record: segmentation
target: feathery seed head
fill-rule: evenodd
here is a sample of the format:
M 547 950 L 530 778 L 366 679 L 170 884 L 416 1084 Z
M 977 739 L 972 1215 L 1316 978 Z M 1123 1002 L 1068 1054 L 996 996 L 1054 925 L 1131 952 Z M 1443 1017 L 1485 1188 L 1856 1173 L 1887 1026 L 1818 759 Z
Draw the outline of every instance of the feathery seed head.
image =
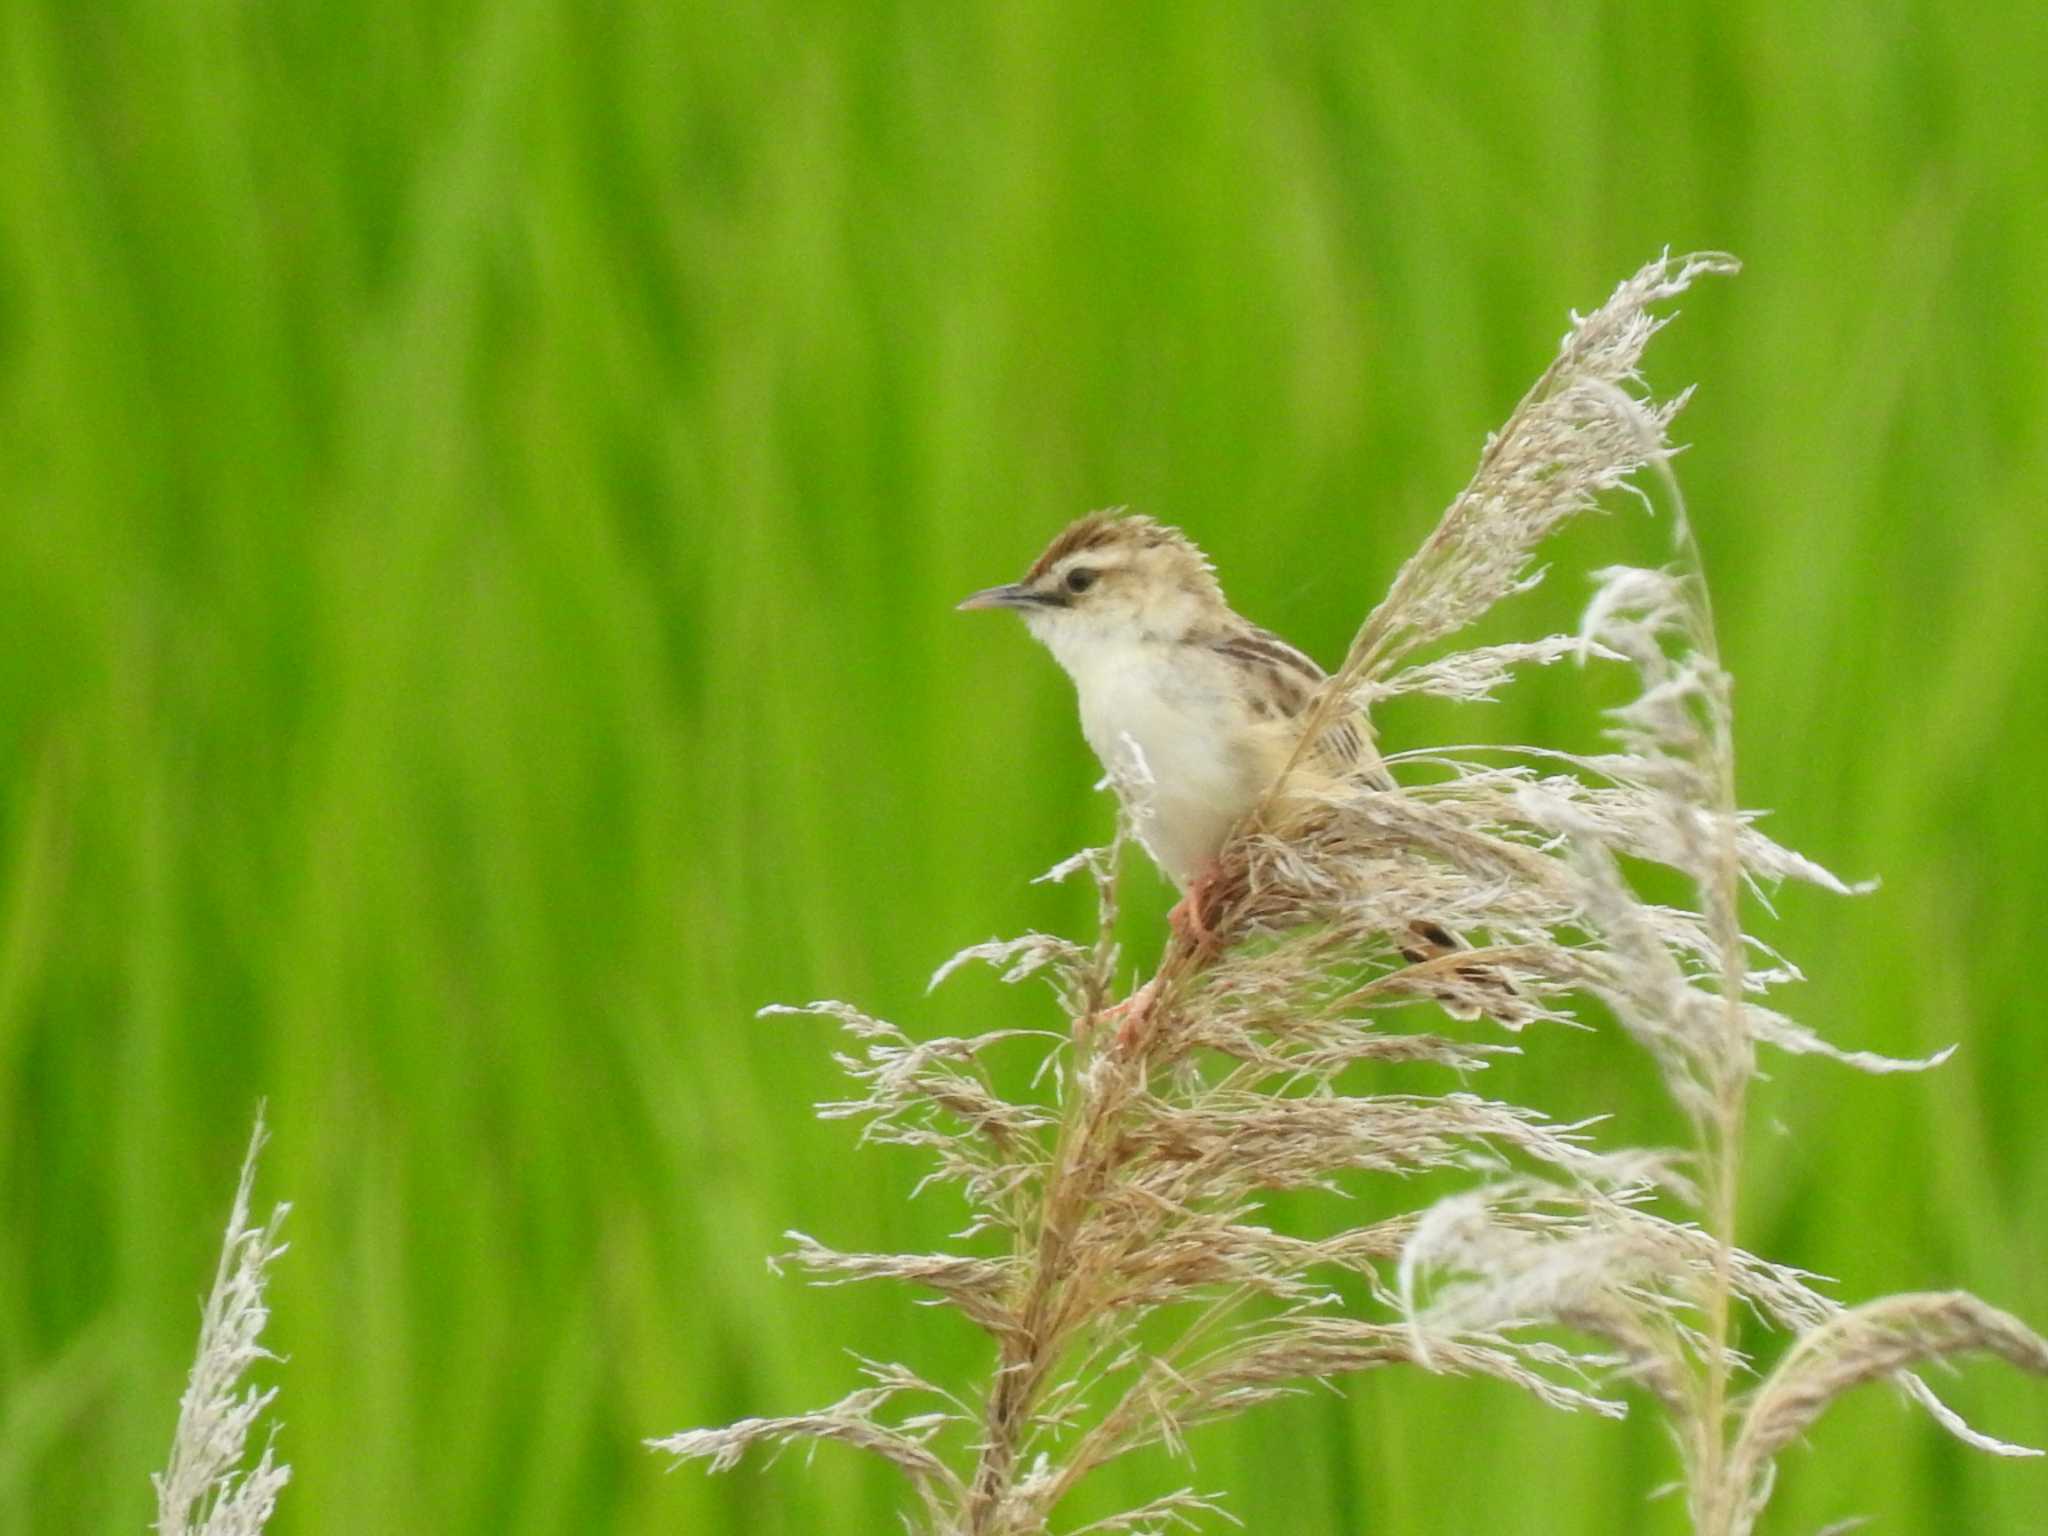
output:
M 968 1203 L 967 1252 L 844 1253 L 796 1233 L 792 1263 L 821 1285 L 887 1277 L 928 1291 L 991 1337 L 986 1391 L 956 1396 L 899 1366 L 866 1364 L 868 1384 L 821 1411 L 687 1432 L 653 1443 L 722 1471 L 750 1448 L 829 1439 L 869 1450 L 904 1471 L 932 1536 L 1036 1536 L 1095 1470 L 1147 1445 L 1187 1455 L 1186 1431 L 1336 1376 L 1401 1363 L 1499 1379 L 1555 1406 L 1614 1415 L 1624 1386 L 1661 1407 L 1679 1440 L 1696 1531 L 1750 1536 L 1780 1455 L 1843 1390 L 1888 1376 L 1969 1445 L 2020 1454 L 1966 1426 L 1912 1371 L 1917 1363 L 1977 1350 L 2048 1375 L 2048 1343 L 2007 1315 L 1961 1294 L 1918 1294 L 1844 1308 L 1804 1274 L 1739 1247 L 1734 1172 L 1758 1046 L 1829 1054 L 1871 1072 L 1929 1065 L 1839 1050 L 1761 1001 L 1796 971 L 1742 931 L 1741 891 L 1791 877 L 1844 891 L 1843 882 L 1765 837 L 1733 800 L 1733 713 L 1694 549 L 1680 519 L 1679 568 L 1604 570 L 1580 633 L 1435 651 L 1537 577 L 1534 549 L 1552 530 L 1668 465 L 1674 399 L 1648 397 L 1637 372 L 1661 303 L 1731 260 L 1711 255 L 1654 260 L 1567 335 L 1558 358 L 1489 443 L 1476 472 L 1299 715 L 1304 747 L 1398 694 L 1491 698 L 1517 669 L 1573 657 L 1631 667 L 1640 693 L 1612 712 L 1605 750 L 1451 748 L 1300 763 L 1288 816 L 1248 815 L 1220 852 L 1212 949 L 1170 945 L 1137 1014 L 1116 1006 L 1119 852 L 1139 831 L 1157 756 L 1102 754 L 1125 812 L 1114 841 L 1051 872 L 1094 878 L 1099 924 L 1092 944 L 1037 934 L 969 946 L 933 982 L 972 960 L 1051 984 L 1074 1028 L 918 1038 L 842 1002 L 795 1010 L 837 1019 L 857 1044 L 841 1058 L 860 1092 L 819 1112 L 866 1120 L 865 1140 L 921 1150 Z M 1020 580 L 960 605 L 1015 608 L 1080 685 L 1119 689 L 1177 649 L 1233 655 L 1192 631 L 1228 612 L 1207 561 L 1185 535 L 1145 518 L 1096 513 L 1065 528 Z M 1594 1128 L 1472 1093 L 1462 1079 L 1514 1045 L 1406 1023 L 1426 1001 L 1458 1020 L 1486 1012 L 1510 1030 L 1599 1008 L 1654 1057 L 1695 1135 L 1686 1153 L 1604 1146 Z M 1282 1229 L 1265 1204 L 1271 1190 L 1335 1190 L 1424 1171 L 1469 1182 L 1443 1201 L 1310 1239 Z M 1211 1502 L 1185 1488 L 1071 1530 L 1132 1532 L 1192 1524 Z M 1748 1393 L 1734 1387 L 1751 1364 L 1732 1322 L 1743 1305 L 1793 1344 Z M 1630 882 L 1635 862 L 1665 866 L 1695 888 L 1698 907 L 1651 901 Z M 1008 1096 L 988 1059 L 1031 1040 L 1044 1052 L 1029 1092 Z M 1236 660 L 1273 662 L 1280 643 L 1249 627 L 1231 631 Z

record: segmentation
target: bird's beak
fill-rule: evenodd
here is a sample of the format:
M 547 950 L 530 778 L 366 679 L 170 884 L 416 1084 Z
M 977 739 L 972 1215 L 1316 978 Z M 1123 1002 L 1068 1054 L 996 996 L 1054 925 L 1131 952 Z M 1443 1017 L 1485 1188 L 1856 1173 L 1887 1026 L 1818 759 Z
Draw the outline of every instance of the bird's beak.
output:
M 1021 584 L 1011 584 L 978 591 L 956 604 L 957 611 L 970 611 L 999 608 L 1011 608 L 1022 609 L 1036 606 L 1040 600 L 1039 595 Z

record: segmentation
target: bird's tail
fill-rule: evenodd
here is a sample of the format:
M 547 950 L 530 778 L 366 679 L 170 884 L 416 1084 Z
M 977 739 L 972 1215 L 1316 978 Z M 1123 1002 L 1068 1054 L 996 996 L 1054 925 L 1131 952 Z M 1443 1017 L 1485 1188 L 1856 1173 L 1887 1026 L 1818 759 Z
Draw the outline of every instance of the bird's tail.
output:
M 1518 1029 L 1536 1017 L 1530 1004 L 1509 976 L 1489 965 L 1477 963 L 1438 967 L 1445 973 L 1422 988 L 1453 1018 L 1469 1021 L 1487 1016 L 1508 1029 Z M 1398 951 L 1412 965 L 1425 965 L 1469 949 L 1471 945 L 1437 922 L 1420 919 L 1410 922 Z

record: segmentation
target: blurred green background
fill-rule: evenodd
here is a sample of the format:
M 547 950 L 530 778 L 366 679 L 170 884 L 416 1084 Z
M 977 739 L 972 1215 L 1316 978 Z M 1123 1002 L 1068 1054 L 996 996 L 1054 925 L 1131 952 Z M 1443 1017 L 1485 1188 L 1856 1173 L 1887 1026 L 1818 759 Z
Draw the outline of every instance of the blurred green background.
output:
M 1080 895 L 1025 880 L 1108 825 L 1063 679 L 1014 625 L 950 612 L 1084 508 L 1125 502 L 1185 525 L 1214 553 L 1237 605 L 1331 662 L 1566 327 L 1661 246 L 1732 249 L 1748 271 L 1698 290 L 1650 357 L 1659 387 L 1700 380 L 1681 463 L 1739 684 L 1743 792 L 1782 838 L 1883 889 L 1854 903 L 1789 891 L 1768 931 L 1813 977 L 1787 1004 L 1846 1044 L 1909 1053 L 1962 1042 L 1946 1071 L 1884 1080 L 1783 1060 L 1759 1097 L 1745 1220 L 1753 1247 L 1838 1278 L 1845 1298 L 1957 1283 L 2048 1324 L 2048 1077 L 2039 1038 L 2048 735 L 2048 49 L 2034 4 L 1680 3 L 1653 6 L 954 6 L 429 0 L 8 0 L 0 38 L 0 1531 L 115 1533 L 145 1525 L 252 1108 L 267 1095 L 276 1135 L 259 1193 L 296 1204 L 274 1290 L 288 1533 L 895 1530 L 893 1477 L 838 1449 L 720 1478 L 666 1472 L 639 1437 L 824 1403 L 855 1383 L 848 1347 L 970 1381 L 986 1359 L 963 1326 L 882 1290 L 809 1291 L 762 1268 L 787 1227 L 844 1247 L 937 1246 L 960 1210 L 806 1106 L 839 1090 L 822 1024 L 752 1021 L 766 1001 L 848 996 L 927 1034 L 1048 1018 L 1040 998 L 974 978 L 926 1001 L 929 970 L 963 942 L 1085 919 Z M 1262 1532 L 1678 1531 L 1664 1431 L 1554 1416 L 1494 1387 L 1390 1374 L 1198 1435 L 1199 1470 L 1135 1461 L 1082 1501 L 1089 1510 L 1193 1481 Z M 1788 1457 L 1773 1532 L 1869 1511 L 1890 1531 L 2048 1533 L 2048 1467 L 1975 1458 L 1880 1391 L 1865 1391 Z M 1668 1136 L 1653 1076 L 1617 1038 L 1546 1039 L 1485 1087 Z M 1561 670 L 1491 709 L 1391 719 L 1391 740 L 1592 740 L 1584 679 Z M 1569 539 L 1526 622 L 1570 622 L 1589 559 L 1660 557 L 1666 534 L 1631 512 Z M 1949 1385 L 1985 1428 L 2048 1445 L 2048 1388 L 1974 1368 Z M 1163 890 L 1137 868 L 1133 957 L 1151 953 Z

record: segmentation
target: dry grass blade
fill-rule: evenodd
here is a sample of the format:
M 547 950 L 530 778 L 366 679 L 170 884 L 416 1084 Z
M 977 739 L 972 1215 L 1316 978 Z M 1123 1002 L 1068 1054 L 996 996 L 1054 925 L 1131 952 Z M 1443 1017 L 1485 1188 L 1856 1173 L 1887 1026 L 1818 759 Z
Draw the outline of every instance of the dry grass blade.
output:
M 729 1471 L 750 1450 L 758 1446 L 781 1448 L 800 1442 L 832 1441 L 864 1450 L 898 1467 L 932 1510 L 947 1502 L 957 1505 L 965 1494 L 957 1478 L 927 1442 L 955 1417 L 945 1410 L 888 1421 L 880 1415 L 895 1397 L 908 1392 L 945 1397 L 902 1366 L 863 1361 L 862 1370 L 875 1384 L 849 1393 L 839 1401 L 815 1412 L 778 1418 L 749 1418 L 721 1428 L 687 1431 L 645 1442 L 650 1448 L 670 1454 L 677 1464 L 691 1460 L 705 1460 L 713 1472 Z
M 2048 1342 L 2015 1318 L 1964 1292 L 1897 1294 L 1842 1312 L 1803 1335 L 1751 1398 L 1730 1461 L 1730 1477 L 1740 1486 L 1751 1489 L 1753 1504 L 1767 1487 L 1768 1466 L 1781 1450 L 1806 1431 L 1837 1398 L 1861 1384 L 1899 1376 L 1911 1387 L 1920 1384 L 1906 1372 L 1917 1363 L 1970 1353 L 1987 1353 L 2034 1374 L 2048 1375 Z M 2028 1448 L 1983 1442 L 1980 1436 L 1974 1443 L 2012 1455 L 2041 1455 Z
M 1143 1505 L 1075 1528 L 1069 1536 L 1110 1536 L 1115 1533 L 1139 1536 L 1141 1532 L 1162 1532 L 1172 1528 L 1199 1529 L 1197 1517 L 1207 1515 L 1219 1517 L 1233 1524 L 1241 1524 L 1220 1505 L 1220 1494 L 1197 1494 L 1193 1489 L 1182 1489 L 1149 1501 Z
M 847 1253 L 831 1249 L 802 1233 L 793 1230 L 784 1235 L 797 1246 L 780 1261 L 803 1269 L 816 1285 L 830 1286 L 880 1278 L 932 1289 L 969 1319 L 993 1334 L 1002 1332 L 1012 1321 L 1005 1302 L 1013 1283 L 1013 1265 L 1007 1260 L 971 1258 L 947 1254 L 899 1254 Z

